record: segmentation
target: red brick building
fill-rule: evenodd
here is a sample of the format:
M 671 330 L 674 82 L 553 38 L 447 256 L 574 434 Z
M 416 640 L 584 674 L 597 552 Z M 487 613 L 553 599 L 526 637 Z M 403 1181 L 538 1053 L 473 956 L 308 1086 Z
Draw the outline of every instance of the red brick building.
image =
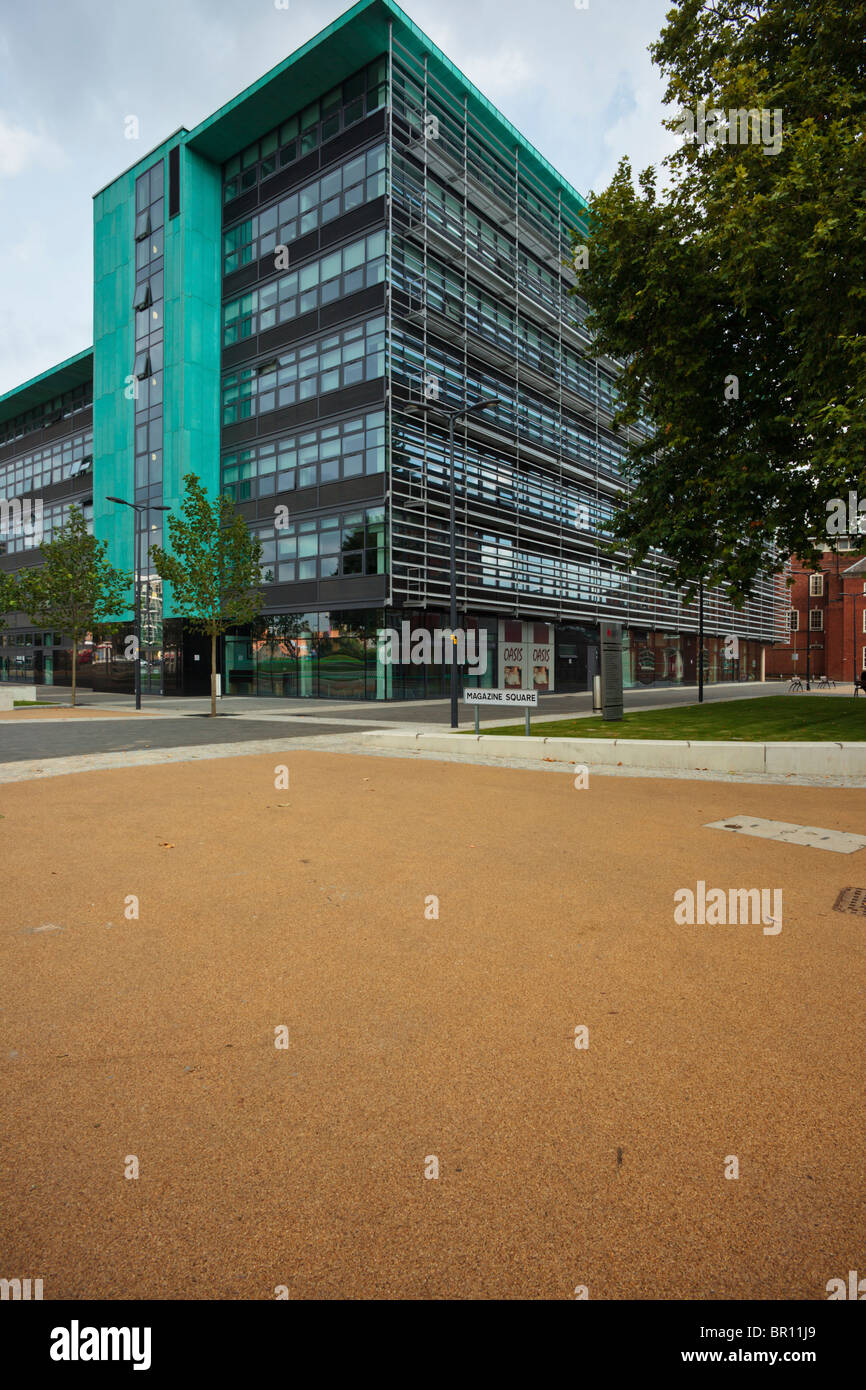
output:
M 804 680 L 808 672 L 812 678 L 825 675 L 838 682 L 853 682 L 866 667 L 866 560 L 858 558 L 855 552 L 839 553 L 827 550 L 823 555 L 820 570 L 808 571 L 796 557 L 792 558 L 790 572 L 793 583 L 789 591 L 789 639 L 767 649 L 765 671 L 767 678 L 778 676 L 788 678 L 796 671 Z

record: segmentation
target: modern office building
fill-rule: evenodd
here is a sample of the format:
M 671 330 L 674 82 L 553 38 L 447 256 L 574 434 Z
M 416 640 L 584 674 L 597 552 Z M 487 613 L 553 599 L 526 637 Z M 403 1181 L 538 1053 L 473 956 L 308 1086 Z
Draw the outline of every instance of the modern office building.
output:
M 448 410 L 484 399 L 489 403 L 456 425 L 455 472 L 459 625 L 486 634 L 490 664 L 480 683 L 581 691 L 597 669 L 600 621 L 624 624 L 625 684 L 694 682 L 697 675 L 697 608 L 669 586 L 663 560 L 637 568 L 602 553 L 610 520 L 623 498 L 624 440 L 612 428 L 618 366 L 591 356 L 582 303 L 572 295 L 572 232 L 586 217 L 582 198 L 391 0 L 365 0 L 190 132 L 182 127 L 94 196 L 94 343 L 91 349 L 0 398 L 0 497 L 42 501 L 46 528 L 58 525 L 72 502 L 84 504 L 115 565 L 132 569 L 134 515 L 107 498 L 176 508 L 188 471 L 232 496 L 264 545 L 262 620 L 224 639 L 223 688 L 233 693 L 391 699 L 445 694 L 448 667 L 392 663 L 383 658 L 383 632 L 447 627 L 450 574 Z M 148 563 L 148 546 L 163 541 L 162 512 L 142 513 L 145 689 L 197 693 L 207 688 L 207 645 L 181 621 Z M 712 594 L 706 606 L 706 678 L 756 679 L 785 607 L 778 582 L 767 579 L 740 613 Z M 68 682 L 69 648 L 17 618 L 0 649 L 5 676 Z M 78 677 L 86 686 L 132 687 L 122 637 L 93 636 Z M 0 559 L 6 569 L 40 561 L 31 536 L 17 536 Z

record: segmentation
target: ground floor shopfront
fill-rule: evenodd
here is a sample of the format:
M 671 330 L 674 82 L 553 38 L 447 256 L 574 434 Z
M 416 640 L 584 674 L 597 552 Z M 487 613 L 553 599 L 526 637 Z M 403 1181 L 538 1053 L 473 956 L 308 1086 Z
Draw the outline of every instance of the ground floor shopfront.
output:
M 226 694 L 359 700 L 420 700 L 446 697 L 450 687 L 449 665 L 398 659 L 407 655 L 406 637 L 448 629 L 448 616 L 443 610 L 374 610 L 273 615 L 256 627 L 225 638 L 224 687 Z M 461 667 L 460 686 L 536 689 L 541 693 L 587 692 L 600 668 L 599 630 L 596 626 L 502 618 L 497 615 L 470 614 L 460 618 L 460 627 L 474 637 L 473 648 L 487 659 L 482 672 L 481 661 Z M 623 679 L 625 688 L 697 685 L 697 635 L 626 629 L 623 633 Z M 730 639 L 713 635 L 704 639 L 704 678 L 707 683 L 762 680 L 763 644 L 743 639 L 732 645 Z M 389 650 L 387 633 L 395 638 Z
M 221 685 L 227 695 L 360 701 L 440 699 L 449 693 L 450 665 L 428 658 L 436 649 L 436 635 L 449 627 L 445 611 L 376 609 L 268 615 L 220 640 Z M 460 687 L 508 687 L 563 693 L 588 691 L 599 668 L 599 632 L 595 626 L 471 614 L 460 619 L 472 656 L 461 666 Z M 209 691 L 210 640 L 176 618 L 165 620 L 142 649 L 142 688 L 146 695 L 203 695 Z M 681 686 L 697 684 L 697 635 L 631 629 L 623 630 L 623 679 L 625 688 Z M 55 634 L 22 629 L 0 633 L 0 680 L 49 685 L 71 685 L 72 644 Z M 77 682 L 83 689 L 114 692 L 133 691 L 134 665 L 129 653 L 130 627 L 113 633 L 91 634 L 78 653 Z M 704 640 L 704 677 L 707 683 L 762 680 L 763 645 L 714 635 Z

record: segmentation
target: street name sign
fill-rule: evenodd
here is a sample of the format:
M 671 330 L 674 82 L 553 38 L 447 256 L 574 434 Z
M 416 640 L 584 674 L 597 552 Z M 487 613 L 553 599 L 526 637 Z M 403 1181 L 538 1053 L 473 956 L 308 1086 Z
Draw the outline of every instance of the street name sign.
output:
M 538 691 L 532 691 L 509 689 L 468 689 L 463 691 L 463 702 L 471 706 L 488 705 L 486 704 L 513 706 L 524 708 L 538 708 Z

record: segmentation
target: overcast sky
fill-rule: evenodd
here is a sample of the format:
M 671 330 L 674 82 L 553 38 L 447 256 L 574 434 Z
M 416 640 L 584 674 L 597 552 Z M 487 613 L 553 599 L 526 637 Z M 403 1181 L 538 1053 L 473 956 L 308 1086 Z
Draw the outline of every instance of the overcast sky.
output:
M 148 0 L 139 6 L 111 0 L 0 0 L 0 394 L 92 344 L 92 195 L 180 126 L 192 128 L 350 7 L 347 0 L 288 0 L 288 9 L 277 9 L 277 0 Z M 575 0 L 408 0 L 403 9 L 581 193 L 604 187 L 624 153 L 638 169 L 657 163 L 672 147 L 674 138 L 662 129 L 661 78 L 648 59 L 647 46 L 659 32 L 671 0 L 589 0 L 587 9 L 576 9 Z M 132 114 L 140 120 L 140 141 L 124 139 L 124 120 Z

